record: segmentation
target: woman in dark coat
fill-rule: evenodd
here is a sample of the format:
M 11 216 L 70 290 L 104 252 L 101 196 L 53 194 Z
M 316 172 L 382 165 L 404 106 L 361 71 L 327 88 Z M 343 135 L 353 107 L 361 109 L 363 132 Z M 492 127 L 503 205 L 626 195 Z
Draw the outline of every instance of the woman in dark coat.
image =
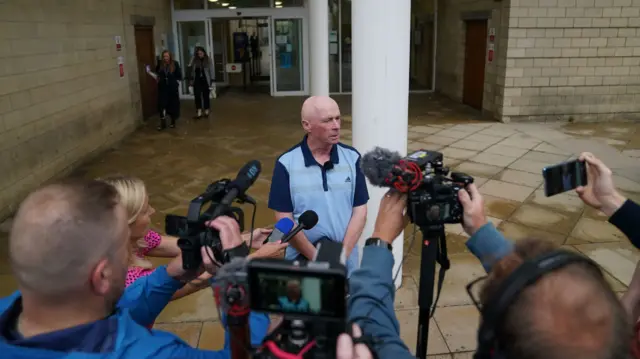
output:
M 167 123 L 167 116 L 170 121 L 169 127 L 174 128 L 176 120 L 180 117 L 179 83 L 182 79 L 182 75 L 179 63 L 173 60 L 170 52 L 166 50 L 162 52 L 162 58 L 156 67 L 155 73 L 146 68 L 148 73 L 158 81 L 158 106 L 160 113 L 160 123 L 157 130 L 165 130 Z
M 194 92 L 195 99 L 195 103 L 197 111 L 196 119 L 202 118 L 204 109 L 204 116 L 208 118 L 210 111 L 210 88 L 214 79 L 213 65 L 203 47 L 197 46 L 194 52 L 194 56 L 189 64 L 190 70 L 190 76 Z

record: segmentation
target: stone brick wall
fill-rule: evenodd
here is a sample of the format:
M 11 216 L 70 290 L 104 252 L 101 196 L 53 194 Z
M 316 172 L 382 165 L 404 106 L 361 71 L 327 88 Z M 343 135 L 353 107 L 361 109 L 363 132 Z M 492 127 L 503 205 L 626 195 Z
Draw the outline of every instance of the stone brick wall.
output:
M 507 69 L 504 96 L 503 120 L 549 121 L 563 119 L 586 120 L 603 120 L 635 118 L 640 114 L 640 0 L 511 0 L 510 18 L 508 34 Z
M 502 107 L 502 97 L 506 62 L 507 34 L 503 29 L 507 30 L 509 15 L 509 0 L 498 2 L 494 0 L 448 0 L 439 2 L 436 90 L 456 100 L 461 101 L 463 96 L 466 27 L 464 21 L 468 19 L 483 18 L 488 19 L 488 28 L 495 28 L 494 59 L 491 63 L 486 62 L 485 73 L 485 86 L 483 100 L 483 111 L 490 117 L 495 117 Z
M 71 0 L 62 2 L 46 0 L 2 0 L 0 6 L 0 218 L 10 214 L 27 193 L 47 180 L 67 172 L 94 154 L 108 148 L 131 132 L 140 121 L 141 111 L 132 14 L 155 18 L 155 43 L 160 46 L 161 33 L 171 34 L 170 0 Z M 118 56 L 125 56 L 125 77 L 120 79 L 117 64 Z M 114 36 L 122 36 L 123 51 L 116 51 Z

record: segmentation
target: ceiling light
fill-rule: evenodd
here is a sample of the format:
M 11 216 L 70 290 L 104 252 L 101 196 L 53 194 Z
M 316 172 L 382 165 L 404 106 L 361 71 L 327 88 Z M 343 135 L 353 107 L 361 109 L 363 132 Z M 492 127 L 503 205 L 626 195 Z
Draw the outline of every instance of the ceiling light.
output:
M 277 6 L 280 5 L 281 7 L 282 3 L 281 1 L 275 1 L 275 5 Z
M 282 5 L 276 5 L 275 8 L 282 8 Z
M 221 5 L 224 7 L 229 6 L 229 3 L 222 3 Z
M 235 9 L 238 7 L 233 6 L 229 6 L 228 9 Z
M 208 0 L 208 1 L 213 3 L 218 2 L 218 0 Z

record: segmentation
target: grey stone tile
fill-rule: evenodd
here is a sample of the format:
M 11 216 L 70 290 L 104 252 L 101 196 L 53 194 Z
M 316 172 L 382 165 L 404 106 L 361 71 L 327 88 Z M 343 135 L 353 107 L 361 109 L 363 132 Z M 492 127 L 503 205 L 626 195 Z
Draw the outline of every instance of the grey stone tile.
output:
M 505 156 L 502 155 L 483 152 L 471 158 L 471 160 L 475 162 L 480 163 L 488 164 L 498 166 L 505 167 L 514 162 L 517 158 Z

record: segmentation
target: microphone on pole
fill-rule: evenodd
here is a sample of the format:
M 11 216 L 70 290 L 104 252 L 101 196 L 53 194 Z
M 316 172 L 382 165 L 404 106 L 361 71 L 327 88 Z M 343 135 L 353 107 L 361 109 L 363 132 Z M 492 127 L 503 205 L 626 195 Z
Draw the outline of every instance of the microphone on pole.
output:
M 285 236 L 282 238 L 281 243 L 286 243 L 289 241 L 302 230 L 308 230 L 312 228 L 316 225 L 318 221 L 318 217 L 317 213 L 311 210 L 307 210 L 301 214 L 298 220 L 298 225 Z
M 220 202 L 213 214 L 211 218 L 215 218 L 221 215 L 234 200 L 239 197 L 246 200 L 245 193 L 255 182 L 261 173 L 261 163 L 255 159 L 245 164 L 240 170 L 236 178 L 227 185 L 227 192 Z

